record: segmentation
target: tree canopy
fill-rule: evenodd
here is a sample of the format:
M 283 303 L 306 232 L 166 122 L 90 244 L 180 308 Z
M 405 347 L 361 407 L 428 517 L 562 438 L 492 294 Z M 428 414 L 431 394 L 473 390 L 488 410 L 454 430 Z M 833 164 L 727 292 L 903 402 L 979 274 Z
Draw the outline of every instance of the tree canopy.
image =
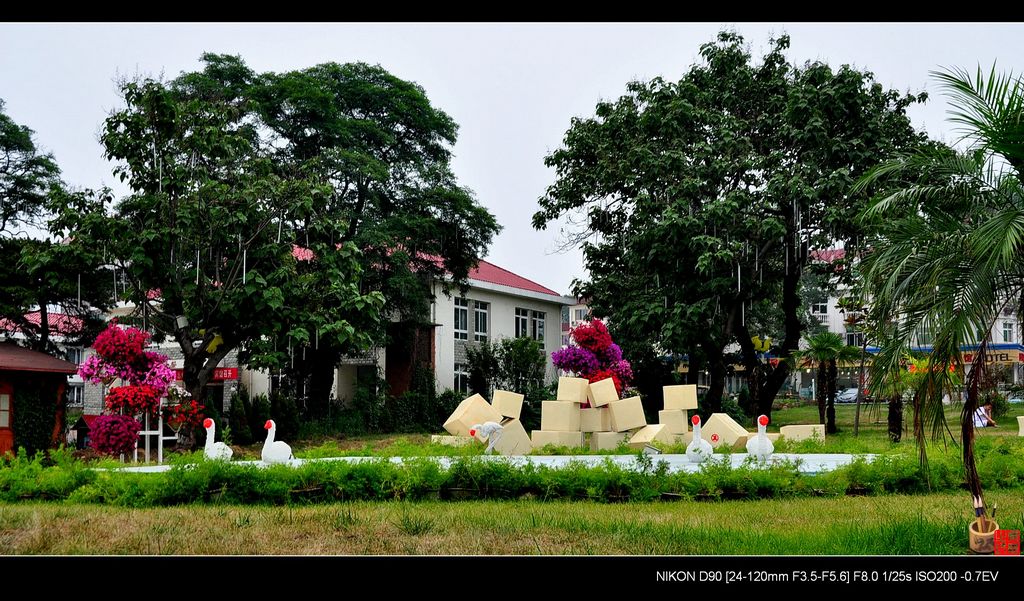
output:
M 167 82 L 144 78 L 122 84 L 125 107 L 108 117 L 101 137 L 108 157 L 117 162 L 116 173 L 132 191 L 109 209 L 102 199 L 80 198 L 65 210 L 57 226 L 80 241 L 106 241 L 104 249 L 128 282 L 122 298 L 133 301 L 156 331 L 176 337 L 185 356 L 185 384 L 196 394 L 228 351 L 239 348 L 241 360 L 257 366 L 293 368 L 307 376 L 318 354 L 329 377 L 339 355 L 383 343 L 384 324 L 392 318 L 425 318 L 434 281 L 442 279 L 446 286 L 462 282 L 499 228 L 490 213 L 456 182 L 449 165 L 457 127 L 448 115 L 431 106 L 423 89 L 374 65 L 330 63 L 284 74 L 252 72 L 239 57 L 205 54 L 204 68 Z
M 724 351 L 729 343 L 739 343 L 756 413 L 770 414 L 772 400 L 791 372 L 788 361 L 766 362 L 750 339 L 767 335 L 778 341 L 772 352 L 785 359 L 796 350 L 802 333 L 800 279 L 815 261 L 812 251 L 842 243 L 854 258 L 863 239 L 855 218 L 871 195 L 850 192 L 852 183 L 881 159 L 920 146 L 926 137 L 912 128 L 905 108 L 925 97 L 896 93 L 875 82 L 871 73 L 846 66 L 835 69 L 817 61 L 797 68 L 786 61 L 787 35 L 771 40 L 769 51 L 756 63 L 737 33 L 724 32 L 701 48 L 702 62 L 691 67 L 678 81 L 631 82 L 622 98 L 598 103 L 593 117 L 573 119 L 561 146 L 544 159 L 556 175 L 532 221 L 538 229 L 566 213 L 583 212 L 586 222 L 574 240 L 582 246 L 591 279 L 576 283 L 576 293 L 589 298 L 597 314 L 606 316 L 627 350 L 653 345 L 662 353 L 685 354 L 708 367 L 711 386 L 706 402 L 712 410 L 719 406 L 728 364 Z M 843 262 L 828 265 L 836 273 Z

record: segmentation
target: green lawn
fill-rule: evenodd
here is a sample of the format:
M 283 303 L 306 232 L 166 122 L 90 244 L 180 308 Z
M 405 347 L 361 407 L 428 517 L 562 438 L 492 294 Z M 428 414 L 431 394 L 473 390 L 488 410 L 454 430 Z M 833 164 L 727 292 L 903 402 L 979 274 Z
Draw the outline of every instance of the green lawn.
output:
M 822 445 L 811 441 L 794 444 L 782 441 L 776 445 L 776 450 L 782 452 L 866 453 L 899 452 L 916 452 L 911 427 L 912 409 L 905 408 L 905 428 L 901 443 L 890 443 L 887 432 L 887 405 L 883 404 L 862 405 L 859 436 L 853 436 L 855 406 L 851 404 L 836 405 L 837 426 L 841 431 L 836 435 L 828 436 Z M 308 458 L 351 455 L 402 456 L 472 455 L 481 454 L 485 446 L 481 444 L 459 447 L 430 444 L 430 434 L 377 434 L 353 437 L 321 437 L 307 440 L 289 441 L 297 457 Z M 774 411 L 768 432 L 777 432 L 780 426 L 795 424 L 810 424 L 818 422 L 817 405 L 803 405 Z M 979 430 L 978 435 L 984 437 L 1017 436 L 1016 416 L 1024 414 L 1024 405 L 1012 405 L 1010 414 L 999 419 L 999 427 Z M 262 443 L 236 448 L 235 459 L 259 459 Z M 946 412 L 950 431 L 959 440 L 959 407 L 949 407 Z M 548 449 L 537 453 L 590 454 L 589 449 Z M 680 445 L 664 449 L 669 452 L 685 452 L 685 447 Z M 948 435 L 945 441 L 931 442 L 930 446 L 946 447 L 949 443 Z M 624 448 L 614 452 L 621 453 L 632 452 Z
M 814 498 L 753 501 L 603 504 L 587 502 L 484 501 L 462 502 L 361 502 L 313 506 L 190 506 L 143 509 L 61 503 L 30 503 L 0 506 L 0 554 L 699 554 L 967 554 L 968 504 L 961 493 L 909 496 Z M 1024 528 L 1024 501 L 1018 491 L 992 492 L 988 498 L 999 503 L 1002 528 Z

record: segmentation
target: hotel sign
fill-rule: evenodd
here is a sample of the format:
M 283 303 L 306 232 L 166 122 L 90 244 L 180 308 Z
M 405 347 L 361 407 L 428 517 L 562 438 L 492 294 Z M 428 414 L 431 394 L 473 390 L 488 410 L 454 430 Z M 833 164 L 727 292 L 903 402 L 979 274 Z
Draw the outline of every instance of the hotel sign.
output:
M 986 353 L 986 364 L 1009 364 L 1024 363 L 1024 352 L 1014 351 L 995 351 Z M 975 357 L 975 353 L 961 353 L 962 361 L 966 365 L 973 363 Z

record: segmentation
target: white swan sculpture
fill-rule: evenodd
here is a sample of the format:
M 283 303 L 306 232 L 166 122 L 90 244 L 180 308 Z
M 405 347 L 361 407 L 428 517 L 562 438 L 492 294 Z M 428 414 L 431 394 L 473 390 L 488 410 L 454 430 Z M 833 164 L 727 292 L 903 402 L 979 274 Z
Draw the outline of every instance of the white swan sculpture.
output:
M 276 425 L 273 420 L 267 420 L 264 427 L 268 431 L 261 457 L 264 462 L 269 464 L 276 463 L 285 463 L 294 458 L 292 451 L 289 445 L 281 441 L 275 441 Z
M 206 418 L 203 423 L 207 435 L 204 450 L 204 454 L 207 459 L 215 460 L 230 461 L 232 457 L 233 453 L 232 449 L 223 442 L 215 442 L 215 421 L 210 418 Z
M 760 461 L 766 461 L 770 458 L 774 451 L 774 446 L 772 442 L 766 435 L 766 427 L 769 421 L 766 415 L 761 415 L 758 419 L 758 431 L 757 435 L 748 440 L 746 445 L 747 453 Z
M 687 447 L 686 454 L 688 461 L 695 463 L 699 463 L 707 459 L 713 455 L 714 450 L 710 443 L 702 439 L 701 434 L 701 421 L 699 415 L 694 415 L 691 420 L 693 427 L 693 438 Z

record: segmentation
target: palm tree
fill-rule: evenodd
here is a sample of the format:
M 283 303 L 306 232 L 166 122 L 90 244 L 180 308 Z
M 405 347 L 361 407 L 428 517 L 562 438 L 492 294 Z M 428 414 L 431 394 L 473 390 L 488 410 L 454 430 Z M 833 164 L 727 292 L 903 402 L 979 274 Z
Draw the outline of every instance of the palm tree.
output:
M 977 405 L 978 383 L 983 371 L 987 345 L 987 334 L 1003 307 L 1012 306 L 1024 311 L 1024 191 L 1024 83 L 1019 76 L 998 74 L 994 68 L 986 75 L 979 69 L 974 78 L 961 69 L 934 73 L 951 99 L 953 121 L 964 126 L 969 149 L 960 153 L 940 145 L 900 157 L 871 171 L 856 187 L 861 190 L 884 184 L 897 191 L 881 195 L 865 213 L 864 220 L 875 230 L 871 251 L 864 261 L 864 272 L 873 299 L 872 308 L 876 320 L 895 324 L 890 338 L 873 362 L 873 379 L 896 378 L 902 358 L 923 331 L 931 334 L 930 365 L 955 365 L 954 374 L 946 369 L 928 370 L 920 380 L 916 393 L 923 422 L 918 438 L 922 462 L 925 466 L 924 423 L 930 424 L 933 438 L 940 438 L 946 423 L 940 400 L 958 373 L 965 371 L 960 352 L 964 346 L 980 343 L 967 378 L 967 398 L 961 414 L 961 437 L 967 484 L 975 497 L 983 495 L 974 460 L 972 415 Z
M 833 434 L 838 432 L 835 421 L 835 409 L 834 404 L 837 388 L 838 363 L 856 360 L 860 355 L 860 350 L 856 347 L 846 345 L 842 335 L 826 331 L 805 338 L 808 347 L 797 354 L 802 367 L 817 364 L 817 383 L 816 400 L 818 404 L 820 423 L 826 424 L 826 433 Z

